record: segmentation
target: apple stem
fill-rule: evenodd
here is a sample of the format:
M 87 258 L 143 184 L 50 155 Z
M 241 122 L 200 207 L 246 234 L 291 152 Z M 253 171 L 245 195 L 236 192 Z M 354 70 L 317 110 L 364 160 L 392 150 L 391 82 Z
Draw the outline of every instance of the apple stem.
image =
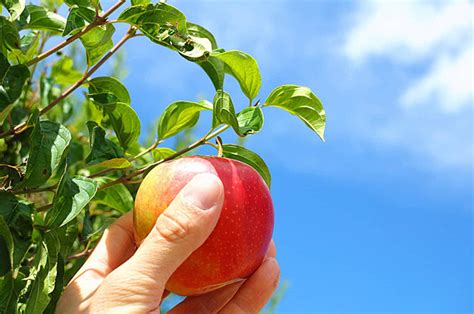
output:
M 220 157 L 224 156 L 223 155 L 223 145 L 222 140 L 220 136 L 217 136 L 216 139 L 216 143 L 218 146 L 218 152 L 217 156 Z

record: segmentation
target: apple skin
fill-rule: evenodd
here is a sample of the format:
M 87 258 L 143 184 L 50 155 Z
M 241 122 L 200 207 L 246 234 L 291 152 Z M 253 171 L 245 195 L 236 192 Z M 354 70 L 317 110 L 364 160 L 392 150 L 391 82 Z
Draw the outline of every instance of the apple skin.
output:
M 139 245 L 152 229 L 158 216 L 163 212 L 187 183 L 196 175 L 202 173 L 211 173 L 217 175 L 223 183 L 225 193 L 223 206 L 220 217 L 214 230 L 204 244 L 191 254 L 188 258 L 173 274 L 166 285 L 166 289 L 174 293 L 185 296 L 202 294 L 219 288 L 228 284 L 248 278 L 262 263 L 271 240 L 274 222 L 274 216 L 272 200 L 268 187 L 256 170 L 237 160 L 218 157 L 184 157 L 157 166 L 147 175 L 141 184 L 136 196 L 133 214 L 136 241 Z

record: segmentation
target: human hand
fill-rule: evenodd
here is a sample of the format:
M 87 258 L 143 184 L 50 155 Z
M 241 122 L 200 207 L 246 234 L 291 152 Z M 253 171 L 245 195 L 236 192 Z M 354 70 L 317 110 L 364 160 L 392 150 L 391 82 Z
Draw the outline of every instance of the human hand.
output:
M 153 229 L 137 250 L 133 233 L 132 213 L 125 214 L 107 229 L 94 251 L 66 288 L 57 306 L 57 313 L 101 313 L 106 312 L 121 313 L 159 313 L 161 301 L 169 294 L 165 289 L 165 285 L 170 276 L 187 258 L 195 250 L 204 243 L 214 228 L 219 217 L 224 197 L 223 186 L 219 178 L 211 174 L 198 174 L 187 184 L 163 214 L 159 216 Z M 258 313 L 269 300 L 278 283 L 279 275 L 279 267 L 275 257 L 275 247 L 272 241 L 264 261 L 251 277 L 244 281 L 237 282 L 206 294 L 187 298 L 170 311 L 170 313 Z

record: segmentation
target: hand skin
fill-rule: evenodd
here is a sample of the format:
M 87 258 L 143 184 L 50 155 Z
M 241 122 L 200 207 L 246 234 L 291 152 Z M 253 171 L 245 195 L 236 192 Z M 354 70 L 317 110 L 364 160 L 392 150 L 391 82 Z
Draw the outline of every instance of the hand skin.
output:
M 213 230 L 220 214 L 224 196 L 223 185 L 217 176 L 210 174 L 199 174 L 188 183 L 166 210 L 157 220 L 154 228 L 137 250 L 133 233 L 133 223 L 131 213 L 124 215 L 107 229 L 94 251 L 66 288 L 57 306 L 56 313 L 159 313 L 162 300 L 168 295 L 165 285 L 171 275 L 186 258 L 204 242 Z M 275 258 L 276 252 L 272 241 L 265 260 L 252 276 L 244 281 L 238 282 L 200 296 L 188 297 L 169 312 L 173 314 L 186 313 L 258 313 L 265 305 L 278 285 L 279 275 L 279 267 Z

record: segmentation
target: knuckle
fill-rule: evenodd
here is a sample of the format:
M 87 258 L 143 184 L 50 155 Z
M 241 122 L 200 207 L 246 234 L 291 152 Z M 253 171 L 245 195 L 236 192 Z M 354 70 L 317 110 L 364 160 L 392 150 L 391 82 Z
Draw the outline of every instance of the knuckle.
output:
M 159 221 L 155 224 L 155 228 L 158 234 L 162 238 L 167 241 L 174 242 L 186 240 L 192 232 L 193 228 L 191 218 L 182 212 L 175 212 L 171 215 L 167 210 L 161 214 Z

